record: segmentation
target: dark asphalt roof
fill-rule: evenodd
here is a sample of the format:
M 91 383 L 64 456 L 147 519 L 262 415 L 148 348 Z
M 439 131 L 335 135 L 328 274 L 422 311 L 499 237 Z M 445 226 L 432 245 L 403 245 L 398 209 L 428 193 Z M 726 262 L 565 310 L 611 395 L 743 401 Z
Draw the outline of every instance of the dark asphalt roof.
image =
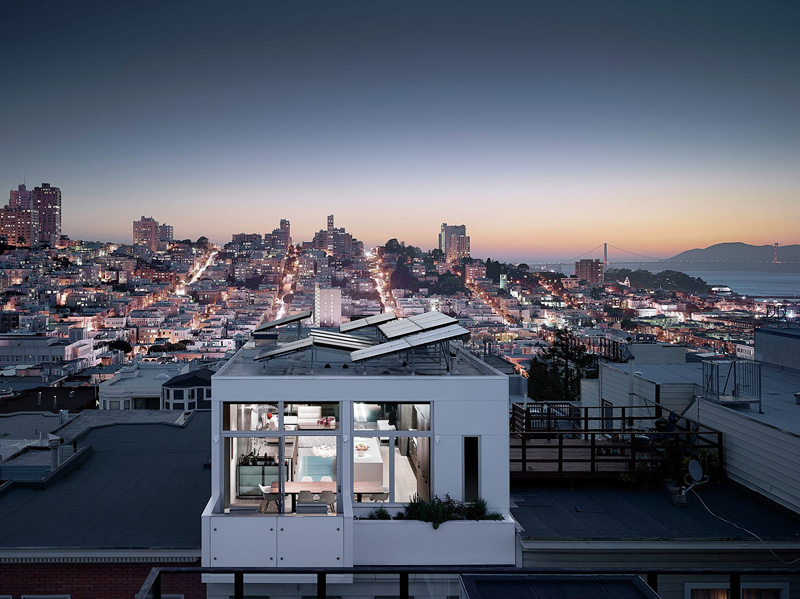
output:
M 205 386 L 211 386 L 211 378 L 214 373 L 211 369 L 199 369 L 193 371 L 175 376 L 164 383 L 163 386 L 173 388 L 187 388 Z
M 82 466 L 45 489 L 14 487 L 0 497 L 0 548 L 40 547 L 45 548 L 148 548 L 201 549 L 201 514 L 210 497 L 210 412 L 195 412 L 184 427 L 162 423 L 108 426 L 91 430 L 80 442 L 92 446 L 93 452 Z
M 57 397 L 56 410 L 66 409 L 73 413 L 86 409 L 95 408 L 95 402 L 97 395 L 97 388 L 93 386 L 83 387 L 39 387 L 24 391 L 13 397 L 0 399 L 0 413 L 13 413 L 23 411 L 53 411 L 53 396 Z M 38 392 L 42 392 L 42 405 L 38 405 Z
M 628 491 L 612 484 L 586 484 L 572 488 L 540 484 L 535 487 L 516 484 L 511 489 L 512 513 L 524 530 L 522 538 L 534 540 L 742 540 L 756 541 L 752 536 L 712 516 L 693 493 L 689 492 L 689 505 L 682 507 L 672 505 L 670 494 L 665 487 Z M 757 496 L 736 484 L 725 481 L 707 483 L 696 488 L 696 492 L 714 513 L 754 532 L 765 539 L 800 542 L 800 516 Z

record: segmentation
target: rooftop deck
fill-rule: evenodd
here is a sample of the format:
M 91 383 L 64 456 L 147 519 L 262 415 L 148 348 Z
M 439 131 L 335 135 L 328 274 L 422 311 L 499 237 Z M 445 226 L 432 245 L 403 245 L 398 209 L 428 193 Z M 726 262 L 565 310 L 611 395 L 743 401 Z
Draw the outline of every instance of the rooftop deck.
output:
M 262 345 L 257 347 L 253 341 L 249 342 L 218 371 L 217 376 L 222 377 L 295 376 L 434 376 L 458 375 L 463 376 L 497 376 L 501 373 L 474 357 L 455 343 L 450 342 L 450 351 L 458 353 L 455 368 L 448 369 L 439 346 L 422 347 L 414 349 L 413 368 L 411 358 L 405 353 L 382 356 L 354 364 L 350 359 L 350 352 L 317 347 L 309 348 L 276 357 L 267 361 L 257 362 L 253 360 L 268 349 L 296 340 L 296 333 L 282 332 L 274 346 Z
M 709 474 L 719 474 L 722 462 L 722 433 L 667 410 L 655 415 L 649 407 L 619 408 L 605 408 L 602 414 L 598 408 L 586 408 L 564 403 L 531 403 L 526 405 L 513 403 L 510 443 L 510 472 L 513 479 L 538 478 L 612 478 L 624 474 L 636 475 L 642 481 L 650 475 L 677 475 L 685 458 L 704 455 Z

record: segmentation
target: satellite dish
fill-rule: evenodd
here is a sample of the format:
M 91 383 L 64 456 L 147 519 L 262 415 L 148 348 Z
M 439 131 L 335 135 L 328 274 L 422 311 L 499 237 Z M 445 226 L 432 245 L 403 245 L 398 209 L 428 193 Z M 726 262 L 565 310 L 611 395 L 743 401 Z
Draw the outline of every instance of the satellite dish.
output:
M 689 475 L 696 484 L 702 481 L 704 475 L 702 465 L 696 460 L 691 460 L 688 465 Z

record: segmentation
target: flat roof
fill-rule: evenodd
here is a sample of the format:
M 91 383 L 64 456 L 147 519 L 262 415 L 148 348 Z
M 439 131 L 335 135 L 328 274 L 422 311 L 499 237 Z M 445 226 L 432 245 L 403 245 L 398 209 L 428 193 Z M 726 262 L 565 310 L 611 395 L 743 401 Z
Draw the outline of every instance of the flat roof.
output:
M 763 414 L 758 413 L 757 404 L 746 404 L 738 406 L 723 406 L 753 419 L 794 434 L 800 435 L 800 406 L 797 406 L 794 394 L 800 391 L 800 371 L 781 367 L 761 362 L 761 388 Z M 702 390 L 702 362 L 691 362 L 684 364 L 634 364 L 634 371 L 640 373 L 642 378 L 660 384 L 679 384 L 694 383 Z M 627 364 L 606 364 L 610 368 L 627 373 Z
M 0 496 L 0 549 L 42 548 L 121 549 L 175 549 L 201 551 L 201 515 L 211 494 L 210 445 L 210 412 L 195 412 L 184 426 L 159 423 L 146 424 L 119 424 L 92 429 L 82 440 L 81 444 L 91 445 L 93 451 L 83 466 L 44 489 L 15 487 Z
M 383 356 L 357 363 L 352 362 L 350 352 L 310 346 L 300 351 L 296 351 L 258 362 L 254 358 L 280 346 L 283 340 L 279 338 L 279 345 L 257 345 L 251 340 L 222 366 L 215 376 L 222 377 L 285 376 L 350 376 L 354 377 L 366 375 L 377 376 L 444 376 L 448 374 L 440 361 L 441 357 L 435 348 L 415 348 L 414 373 L 412 373 L 410 364 L 404 367 L 402 358 L 396 354 Z M 453 344 L 450 349 L 458 350 L 457 371 L 454 375 L 465 376 L 498 376 L 502 374 L 466 351 L 457 344 Z M 331 368 L 324 368 L 327 363 Z M 290 333 L 287 337 L 295 337 Z
M 720 540 L 755 541 L 754 537 L 712 516 L 691 492 L 688 506 L 676 506 L 671 503 L 671 495 L 666 488 L 627 491 L 618 486 L 600 483 L 587 483 L 571 488 L 536 481 L 536 486 L 512 482 L 511 492 L 512 514 L 523 528 L 522 539 L 536 540 Z M 728 480 L 709 483 L 696 487 L 695 491 L 715 514 L 745 527 L 767 540 L 800 541 L 800 515 L 794 514 Z

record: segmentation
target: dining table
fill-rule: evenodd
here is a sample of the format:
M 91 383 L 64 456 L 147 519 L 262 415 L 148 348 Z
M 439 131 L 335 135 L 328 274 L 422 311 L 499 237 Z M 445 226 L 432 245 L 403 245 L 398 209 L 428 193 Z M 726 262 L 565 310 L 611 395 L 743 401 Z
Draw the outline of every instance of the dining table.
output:
M 292 496 L 292 512 L 296 511 L 297 495 L 302 491 L 308 491 L 314 494 L 319 494 L 325 491 L 337 492 L 337 482 L 316 482 L 288 481 L 284 483 L 284 493 Z M 383 486 L 378 481 L 355 481 L 353 491 L 356 495 L 358 502 L 361 502 L 364 494 L 382 493 L 385 492 Z M 280 493 L 280 481 L 271 482 L 270 493 Z

